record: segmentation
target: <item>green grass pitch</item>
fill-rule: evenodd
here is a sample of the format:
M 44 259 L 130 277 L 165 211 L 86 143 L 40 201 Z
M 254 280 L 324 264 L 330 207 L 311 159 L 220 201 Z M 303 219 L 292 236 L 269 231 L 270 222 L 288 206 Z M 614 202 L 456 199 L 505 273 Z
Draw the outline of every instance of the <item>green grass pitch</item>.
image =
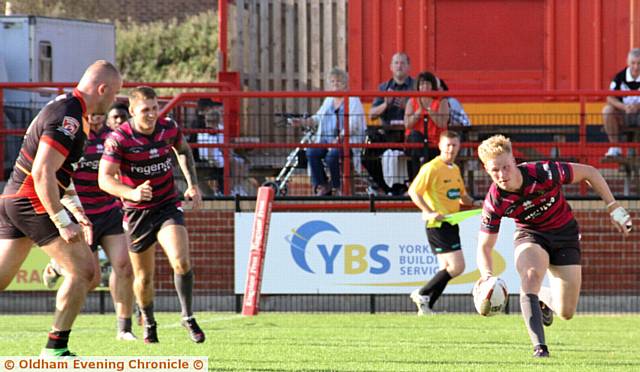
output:
M 351 314 L 263 313 L 255 317 L 244 317 L 230 313 L 197 313 L 198 320 L 208 336 L 205 344 L 194 344 L 188 340 L 186 331 L 178 324 L 178 313 L 159 313 L 158 318 L 160 344 L 146 345 L 141 341 L 131 342 L 115 341 L 115 319 L 113 315 L 80 315 L 71 335 L 70 349 L 82 356 L 140 356 L 178 356 L 183 355 L 208 356 L 210 371 L 525 371 L 535 370 L 558 371 L 640 371 L 640 315 L 580 315 L 570 321 L 557 320 L 546 330 L 552 358 L 541 360 L 532 358 L 528 336 L 519 315 L 507 315 L 485 318 L 470 314 L 441 314 L 424 318 L 408 314 Z M 21 356 L 38 355 L 45 342 L 52 315 L 2 315 L 0 319 L 0 349 L 3 356 Z M 142 330 L 134 324 L 134 332 L 141 338 Z

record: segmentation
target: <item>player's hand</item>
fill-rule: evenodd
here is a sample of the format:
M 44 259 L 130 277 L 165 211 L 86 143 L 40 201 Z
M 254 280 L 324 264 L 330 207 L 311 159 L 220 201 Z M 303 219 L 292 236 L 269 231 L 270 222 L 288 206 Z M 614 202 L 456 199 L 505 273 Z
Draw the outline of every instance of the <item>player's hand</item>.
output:
M 425 221 L 435 220 L 436 221 L 440 221 L 445 218 L 444 217 L 444 216 L 437 212 L 429 212 L 423 211 L 422 214 L 422 219 Z
M 131 191 L 126 199 L 136 202 L 148 201 L 152 199 L 152 188 L 149 179 L 143 183 L 139 185 Z
M 79 225 L 74 223 L 72 223 L 64 227 L 58 228 L 60 237 L 68 243 L 71 243 L 75 242 L 80 241 L 82 234 L 81 229 Z
M 78 222 L 80 226 L 85 240 L 90 247 L 93 242 L 93 227 L 91 222 L 84 212 L 75 212 L 74 217 Z
M 198 186 L 191 186 L 184 192 L 184 196 L 186 200 L 191 200 L 192 202 L 192 209 L 199 209 L 202 205 L 202 198 L 201 193 Z
M 623 207 L 619 206 L 613 210 L 610 214 L 612 222 L 616 228 L 626 236 L 631 232 L 632 228 L 632 221 L 630 215 Z

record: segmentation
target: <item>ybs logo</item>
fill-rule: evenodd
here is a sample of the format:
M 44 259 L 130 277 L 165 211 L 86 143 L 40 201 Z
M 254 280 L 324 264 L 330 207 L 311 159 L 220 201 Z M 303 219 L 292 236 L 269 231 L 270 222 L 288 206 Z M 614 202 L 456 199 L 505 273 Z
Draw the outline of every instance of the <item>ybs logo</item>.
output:
M 307 260 L 307 256 L 319 254 L 324 264 L 314 264 L 316 270 L 326 274 L 335 274 L 340 261 L 343 261 L 343 274 L 353 275 L 368 272 L 372 274 L 383 274 L 390 270 L 390 260 L 382 254 L 389 251 L 389 246 L 385 244 L 378 244 L 368 248 L 360 244 L 344 244 L 340 240 L 340 231 L 333 225 L 325 221 L 316 220 L 305 223 L 293 232 L 293 236 L 285 238 L 290 244 L 292 257 L 297 265 L 306 272 L 315 273 Z M 331 234 L 313 239 L 316 235 L 327 232 Z

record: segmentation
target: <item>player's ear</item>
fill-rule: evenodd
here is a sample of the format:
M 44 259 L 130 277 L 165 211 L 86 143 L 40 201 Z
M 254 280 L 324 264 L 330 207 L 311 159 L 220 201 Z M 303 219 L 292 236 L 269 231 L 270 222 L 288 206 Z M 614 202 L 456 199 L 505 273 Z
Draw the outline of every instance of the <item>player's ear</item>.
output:
M 103 95 L 107 92 L 108 88 L 108 87 L 106 83 L 102 83 L 98 85 L 97 90 L 99 94 L 99 95 Z

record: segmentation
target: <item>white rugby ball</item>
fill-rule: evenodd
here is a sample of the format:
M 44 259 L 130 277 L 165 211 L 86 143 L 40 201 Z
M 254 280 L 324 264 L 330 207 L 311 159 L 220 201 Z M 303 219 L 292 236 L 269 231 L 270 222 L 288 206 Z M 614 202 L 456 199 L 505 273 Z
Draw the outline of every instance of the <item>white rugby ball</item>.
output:
M 485 316 L 492 316 L 505 311 L 508 301 L 508 290 L 505 282 L 501 279 L 497 277 L 491 277 L 484 281 L 481 279 L 476 282 L 473 289 L 473 296 L 475 308 L 480 315 Z

